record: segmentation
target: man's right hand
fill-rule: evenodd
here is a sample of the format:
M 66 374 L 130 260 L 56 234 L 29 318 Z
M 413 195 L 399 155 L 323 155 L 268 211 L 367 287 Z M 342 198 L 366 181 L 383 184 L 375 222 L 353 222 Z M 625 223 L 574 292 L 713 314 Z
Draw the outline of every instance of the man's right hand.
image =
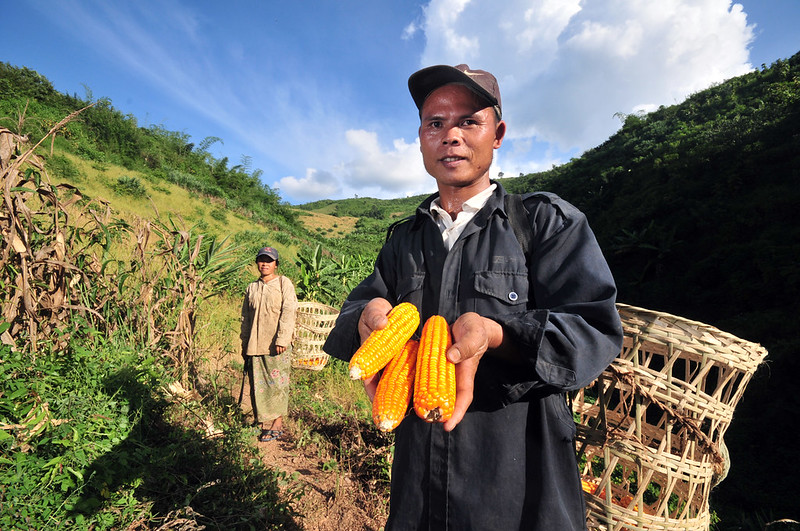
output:
M 361 343 L 365 341 L 374 330 L 379 330 L 385 328 L 388 324 L 388 314 L 393 308 L 391 304 L 388 300 L 381 298 L 375 298 L 368 303 L 362 311 L 358 324 L 358 330 L 360 335 Z
M 370 301 L 362 311 L 358 324 L 358 329 L 362 345 L 374 330 L 379 330 L 385 328 L 388 324 L 388 314 L 393 308 L 391 304 L 388 300 L 381 298 L 375 298 Z M 364 387 L 370 401 L 374 399 L 380 377 L 380 372 L 363 381 Z

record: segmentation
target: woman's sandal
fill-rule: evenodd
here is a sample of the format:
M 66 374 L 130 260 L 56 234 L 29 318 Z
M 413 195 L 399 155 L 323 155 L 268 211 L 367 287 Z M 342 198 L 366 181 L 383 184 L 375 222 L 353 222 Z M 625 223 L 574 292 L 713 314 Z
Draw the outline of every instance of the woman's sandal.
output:
M 284 431 L 280 430 L 262 429 L 261 433 L 258 437 L 258 441 L 263 442 L 268 442 L 268 441 L 281 439 L 283 432 Z

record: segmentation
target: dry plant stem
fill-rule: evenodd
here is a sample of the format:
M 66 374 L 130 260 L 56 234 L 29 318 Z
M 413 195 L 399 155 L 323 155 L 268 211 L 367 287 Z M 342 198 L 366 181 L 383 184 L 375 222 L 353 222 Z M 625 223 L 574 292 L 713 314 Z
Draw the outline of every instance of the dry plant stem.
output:
M 38 262 L 47 263 L 43 258 L 45 250 L 54 251 L 60 259 L 64 256 L 64 236 L 58 223 L 59 215 L 67 216 L 64 205 L 60 203 L 50 187 L 40 187 L 35 192 L 42 198 L 52 204 L 54 223 L 48 234 L 54 237 L 55 242 L 51 248 L 41 250 L 42 258 L 34 256 L 28 231 L 20 218 L 21 215 L 34 231 L 33 212 L 26 206 L 24 196 L 30 192 L 23 190 L 15 194 L 11 192 L 20 182 L 20 170 L 24 164 L 28 163 L 41 170 L 41 164 L 33 159 L 36 148 L 79 114 L 94 104 L 92 104 L 70 114 L 52 127 L 48 133 L 9 165 L 3 169 L 0 177 L 3 181 L 3 201 L 7 214 L 6 225 L 3 229 L 4 237 L 11 239 L 11 245 L 5 247 L 2 258 L 3 264 L 8 263 L 12 249 L 18 257 L 20 274 L 15 280 L 18 293 L 22 293 L 23 310 L 27 316 L 27 325 L 31 343 L 32 352 L 36 352 L 38 332 L 40 327 L 37 317 L 37 308 L 50 306 L 52 310 L 54 298 L 57 306 L 63 307 L 63 296 L 64 268 L 59 266 L 57 261 L 50 280 L 57 285 L 48 287 L 54 293 L 42 293 L 34 300 L 31 288 L 31 269 Z M 8 303 L 4 308 L 4 313 L 17 313 Z M 18 202 L 14 201 L 15 196 L 21 197 Z

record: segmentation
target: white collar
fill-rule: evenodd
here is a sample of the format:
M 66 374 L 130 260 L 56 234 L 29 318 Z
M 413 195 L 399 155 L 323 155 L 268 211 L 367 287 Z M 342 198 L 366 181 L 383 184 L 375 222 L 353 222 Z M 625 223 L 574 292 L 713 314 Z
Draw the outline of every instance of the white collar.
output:
M 473 215 L 484 206 L 497 187 L 496 183 L 492 183 L 491 185 L 462 203 L 461 207 L 461 211 L 471 215 Z M 450 215 L 441 207 L 440 198 L 438 197 L 431 203 L 430 210 L 433 214 L 438 215 L 439 219 L 452 221 Z

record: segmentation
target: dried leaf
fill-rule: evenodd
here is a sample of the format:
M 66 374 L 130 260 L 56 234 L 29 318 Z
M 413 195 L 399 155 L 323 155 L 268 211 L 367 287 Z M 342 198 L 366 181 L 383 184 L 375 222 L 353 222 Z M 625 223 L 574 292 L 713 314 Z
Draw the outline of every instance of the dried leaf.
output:
M 28 248 L 21 237 L 16 229 L 12 229 L 10 237 L 10 243 L 15 252 L 22 254 L 28 252 Z

